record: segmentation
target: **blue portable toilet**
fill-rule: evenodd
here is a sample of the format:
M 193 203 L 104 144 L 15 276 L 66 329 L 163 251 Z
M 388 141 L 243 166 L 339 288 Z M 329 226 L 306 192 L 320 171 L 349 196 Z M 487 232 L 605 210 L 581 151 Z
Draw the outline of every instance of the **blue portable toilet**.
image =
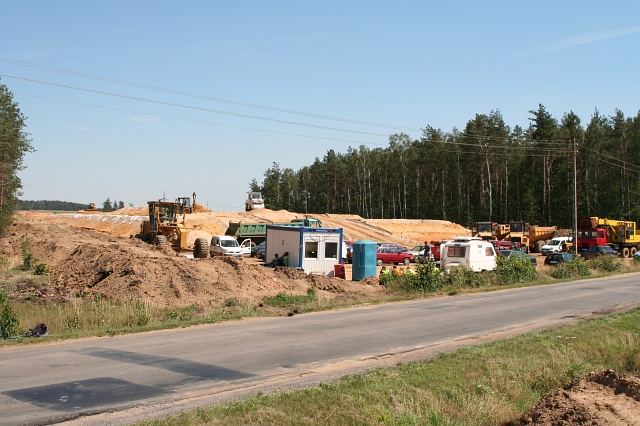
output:
M 375 242 L 367 240 L 360 240 L 353 243 L 352 262 L 353 263 L 352 270 L 352 281 L 358 281 L 364 278 L 377 275 L 376 254 L 377 246 Z

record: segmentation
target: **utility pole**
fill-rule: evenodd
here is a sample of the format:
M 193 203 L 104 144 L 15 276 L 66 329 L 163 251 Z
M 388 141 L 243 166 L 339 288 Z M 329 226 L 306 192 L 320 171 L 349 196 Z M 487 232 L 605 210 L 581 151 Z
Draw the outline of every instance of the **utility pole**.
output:
M 577 187 L 577 155 L 576 140 L 574 136 L 573 141 L 573 173 L 574 211 L 574 229 L 573 246 L 576 257 L 578 254 L 578 210 Z

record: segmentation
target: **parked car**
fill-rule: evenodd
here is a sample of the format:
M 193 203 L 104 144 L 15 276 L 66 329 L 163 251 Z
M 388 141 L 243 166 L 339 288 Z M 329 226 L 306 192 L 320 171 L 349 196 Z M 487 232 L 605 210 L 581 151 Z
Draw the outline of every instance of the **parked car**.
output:
M 499 240 L 490 240 L 494 247 L 497 251 L 502 250 L 509 250 L 518 249 L 519 247 L 519 243 L 515 242 Z
M 249 256 L 251 252 L 251 239 L 246 239 L 240 245 L 234 237 L 224 235 L 214 236 L 211 237 L 210 250 L 210 254 L 212 257 L 221 255 L 237 257 Z
M 266 245 L 266 242 L 264 241 L 259 244 L 254 246 L 252 246 L 251 251 L 250 257 L 256 257 L 257 255 L 258 250 L 263 249 L 263 252 Z
M 405 250 L 401 250 L 396 247 L 378 247 L 376 254 L 376 262 L 378 266 L 382 265 L 384 263 L 390 263 L 394 264 L 399 263 L 403 263 L 407 265 L 414 261 L 413 255 L 409 253 Z
M 426 259 L 435 259 L 433 254 L 431 245 L 416 245 L 411 249 L 406 251 L 411 254 L 412 254 L 416 263 L 422 263 L 426 257 Z M 426 250 L 426 255 L 425 253 Z
M 386 247 L 396 248 L 400 250 L 401 251 L 407 251 L 407 247 L 401 246 L 397 244 L 393 243 L 383 242 L 376 242 L 377 248 Z
M 560 264 L 565 263 L 571 261 L 574 257 L 573 253 L 555 252 L 556 253 L 551 253 L 546 256 L 544 263 L 545 265 L 556 266 Z
M 541 247 L 541 252 L 543 255 L 547 255 L 551 253 L 562 252 L 566 252 L 569 245 L 572 245 L 572 237 L 555 237 Z
M 619 253 L 609 246 L 592 246 L 585 251 L 581 253 L 584 259 L 592 259 L 600 256 L 607 255 L 619 257 Z
M 265 260 L 266 252 L 266 244 L 264 244 L 264 245 L 256 250 L 256 252 L 255 256 L 260 259 L 263 260 Z M 262 246 L 262 243 L 261 244 Z
M 498 253 L 499 256 L 502 256 L 510 258 L 515 257 L 528 259 L 533 265 L 537 265 L 537 259 L 534 257 L 520 250 L 500 250 Z

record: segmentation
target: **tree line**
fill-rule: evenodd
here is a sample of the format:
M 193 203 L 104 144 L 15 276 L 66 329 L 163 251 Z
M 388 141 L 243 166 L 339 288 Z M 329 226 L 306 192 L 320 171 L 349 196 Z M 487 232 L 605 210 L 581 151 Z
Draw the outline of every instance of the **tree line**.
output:
M 22 200 L 17 207 L 16 210 L 44 210 L 67 211 L 87 210 L 91 205 L 86 204 L 54 200 L 39 200 L 35 201 L 29 200 Z M 112 201 L 108 197 L 102 204 L 101 211 L 106 212 L 114 211 L 126 207 L 123 201 Z
M 536 111 L 532 109 L 529 128 L 509 127 L 498 110 L 476 116 L 467 122 L 463 131 L 454 130 L 448 133 L 427 125 L 418 140 L 401 133 L 390 136 L 388 146 L 383 148 L 350 147 L 343 154 L 330 149 L 323 158 L 299 169 L 283 168 L 276 162 L 264 172 L 264 180 L 260 183 L 254 178 L 249 189 L 263 192 L 268 208 L 308 213 L 357 214 L 366 218 L 380 218 L 443 219 L 469 226 L 478 221 L 492 221 L 502 223 L 518 220 L 540 225 L 554 225 L 565 228 L 573 228 L 574 210 L 574 149 L 577 174 L 577 197 L 578 217 L 595 216 L 640 221 L 640 113 L 634 117 L 626 117 L 619 109 L 611 116 L 604 116 L 596 110 L 585 127 L 579 117 L 570 111 L 559 120 L 553 117 L 542 104 Z

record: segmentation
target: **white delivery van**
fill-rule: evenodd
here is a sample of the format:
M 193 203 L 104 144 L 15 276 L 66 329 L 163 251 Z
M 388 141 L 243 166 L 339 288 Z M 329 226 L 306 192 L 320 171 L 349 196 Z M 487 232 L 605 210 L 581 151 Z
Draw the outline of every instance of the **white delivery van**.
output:
M 234 237 L 222 235 L 223 236 L 212 236 L 210 247 L 210 256 L 215 256 L 226 255 L 235 257 L 250 256 L 251 240 L 249 239 L 244 240 L 241 245 Z
M 496 270 L 496 254 L 492 243 L 477 237 L 461 236 L 463 237 L 456 237 L 449 241 L 441 245 L 440 252 L 441 257 L 440 264 L 442 269 L 450 270 L 453 267 L 464 267 L 476 272 Z
M 555 237 L 546 244 L 541 248 L 541 254 L 546 255 L 556 252 L 564 252 L 567 244 L 572 241 L 572 237 Z

